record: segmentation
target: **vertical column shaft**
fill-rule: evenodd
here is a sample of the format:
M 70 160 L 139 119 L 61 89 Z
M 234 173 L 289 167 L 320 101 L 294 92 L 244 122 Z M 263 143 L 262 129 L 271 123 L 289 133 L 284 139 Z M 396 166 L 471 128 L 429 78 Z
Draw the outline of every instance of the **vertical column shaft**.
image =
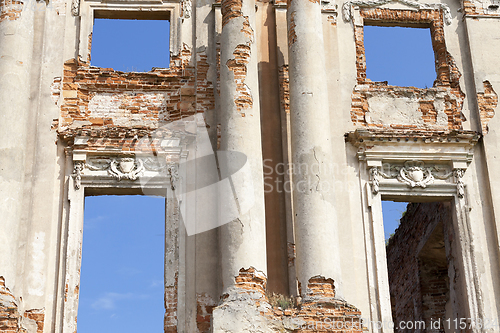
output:
M 336 297 L 339 297 L 340 270 L 336 212 L 333 203 L 334 181 L 336 167 L 332 150 L 330 118 L 329 111 L 321 10 L 319 1 L 305 0 L 289 0 L 287 16 L 288 29 L 291 140 L 293 170 L 295 227 L 297 259 L 297 274 L 302 296 L 314 296 L 314 291 L 308 287 L 312 277 L 322 277 L 326 283 L 334 281 Z
M 221 242 L 223 293 L 227 292 L 228 288 L 235 285 L 235 277 L 239 275 L 240 270 L 252 267 L 266 275 L 266 245 L 262 153 L 258 80 L 257 57 L 255 38 L 255 0 L 222 0 L 222 9 L 221 57 L 220 72 L 220 102 L 221 108 L 219 119 L 221 127 L 220 150 L 241 153 L 245 155 L 230 155 L 226 158 L 219 158 L 222 178 L 227 177 L 230 183 L 230 191 L 220 191 L 220 204 L 221 219 L 229 219 L 233 220 L 221 227 Z M 228 214 L 227 203 L 231 201 L 236 203 L 234 218 Z M 246 163 L 240 171 L 236 171 L 239 157 L 246 156 Z
M 30 102 L 31 60 L 33 56 L 34 22 L 34 10 L 27 1 L 15 2 L 8 5 L 3 3 L 2 13 L 7 15 L 0 20 L 0 196 L 2 200 L 0 211 L 3 232 L 0 236 L 0 266 L 6 270 L 2 273 L 11 286 L 22 285 L 15 280 L 16 269 L 23 270 L 18 267 L 24 263 L 19 249 L 25 248 L 23 244 L 18 244 L 18 234 L 23 234 L 27 232 L 27 222 L 22 223 L 26 210 L 25 201 L 29 196 L 25 195 L 24 188 L 26 170 L 28 146 L 28 137 L 33 134 L 28 132 L 28 125 L 32 117 Z M 19 290 L 10 290 L 14 292 L 19 292 Z

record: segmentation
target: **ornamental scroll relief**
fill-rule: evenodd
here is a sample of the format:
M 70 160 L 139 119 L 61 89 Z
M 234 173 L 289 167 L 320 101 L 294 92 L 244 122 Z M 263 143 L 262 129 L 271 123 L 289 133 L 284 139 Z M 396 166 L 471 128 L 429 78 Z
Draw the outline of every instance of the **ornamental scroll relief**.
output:
M 112 177 L 119 181 L 124 180 L 136 181 L 147 171 L 166 174 L 172 179 L 172 187 L 173 183 L 178 181 L 178 177 L 177 164 L 173 163 L 160 162 L 157 158 L 116 157 L 105 157 L 95 157 L 89 158 L 86 162 L 82 161 L 75 161 L 72 176 L 74 180 L 74 185 L 76 190 L 80 189 L 82 177 L 85 173 L 85 170 L 91 171 L 107 171 L 107 175 Z
M 378 194 L 380 187 L 380 182 L 382 178 L 387 179 L 395 179 L 411 188 L 419 187 L 424 188 L 434 183 L 436 179 L 442 180 L 446 180 L 454 177 L 455 182 L 457 189 L 457 194 L 459 198 L 464 198 L 465 192 L 463 178 L 465 171 L 464 169 L 452 169 L 448 166 L 444 165 L 426 165 L 423 161 L 415 160 L 407 161 L 402 165 L 394 165 L 386 163 L 381 167 L 373 167 L 369 169 L 370 177 L 370 181 L 373 194 Z

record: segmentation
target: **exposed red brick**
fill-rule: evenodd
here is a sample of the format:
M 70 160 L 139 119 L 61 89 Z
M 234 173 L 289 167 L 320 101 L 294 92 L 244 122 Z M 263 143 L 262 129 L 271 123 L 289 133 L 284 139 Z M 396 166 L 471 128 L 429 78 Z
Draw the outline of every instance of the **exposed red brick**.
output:
M 148 150 L 148 147 L 139 147 L 140 142 L 136 139 L 147 136 L 164 124 L 215 108 L 214 86 L 207 78 L 209 67 L 206 54 L 202 53 L 197 54 L 196 72 L 191 62 L 191 52 L 185 48 L 178 55 L 171 58 L 170 69 L 156 69 L 144 73 L 115 71 L 110 68 L 93 67 L 84 62 L 72 59 L 65 63 L 61 89 L 63 97 L 60 115 L 57 125 L 59 136 L 70 143 L 75 136 L 86 136 L 90 137 L 86 147 L 80 147 L 90 150 L 98 150 L 104 148 L 119 148 L 125 151 L 133 151 L 140 148 Z M 93 102 L 93 114 L 89 109 L 89 104 L 95 96 L 109 96 L 114 106 L 110 109 L 98 102 Z M 117 116 L 124 118 L 137 116 L 144 122 L 128 126 L 122 126 L 116 123 Z M 57 92 L 53 91 L 53 99 L 57 98 Z M 161 95 L 162 101 L 156 97 Z
M 337 24 L 337 20 L 336 16 L 332 15 L 330 15 L 327 17 L 328 23 L 329 21 L 332 26 L 336 26 Z
M 209 296 L 206 294 L 198 294 L 197 297 L 197 319 L 196 319 L 198 331 L 200 333 L 209 333 L 211 329 L 211 319 L 213 310 L 216 305 L 215 301 Z
M 29 319 L 34 320 L 37 326 L 37 333 L 43 333 L 44 319 L 44 310 L 28 310 L 21 314 L 19 310 L 18 301 L 6 286 L 4 277 L 0 276 L 0 331 L 4 333 L 27 333 L 26 329 L 22 327 L 22 317 Z
M 242 10 L 242 0 L 225 0 L 221 2 L 222 23 L 222 27 L 223 27 L 231 20 L 238 17 L 242 16 L 241 8 Z
M 240 268 L 239 275 L 235 277 L 235 287 L 243 289 L 250 291 L 259 291 L 264 297 L 267 283 L 267 279 L 264 274 L 263 274 L 252 267 L 248 269 Z
M 44 314 L 43 310 L 28 310 L 24 312 L 24 317 L 31 319 L 35 321 L 37 326 L 37 333 L 43 333 L 44 323 Z
M 360 320 L 361 316 L 361 312 L 356 308 L 343 301 L 337 300 L 332 300 L 331 302 L 319 304 L 315 303 L 300 303 L 297 308 L 282 309 L 274 308 L 264 315 L 274 320 L 281 321 L 293 319 L 293 321 L 303 323 L 296 329 L 292 331 L 295 333 L 328 333 L 326 332 L 358 333 L 365 332 L 367 328 L 363 328 Z
M 173 286 L 165 286 L 164 293 L 165 291 L 165 307 L 164 328 L 164 333 L 177 333 L 177 314 L 178 292 L 178 276 L 176 272 L 175 278 L 175 282 Z
M 479 107 L 482 130 L 483 135 L 488 133 L 488 124 L 490 120 L 494 117 L 495 113 L 495 109 L 498 104 L 498 95 L 493 89 L 492 84 L 488 81 L 483 81 L 484 93 L 477 93 L 478 107 Z
M 15 0 L 0 0 L 0 22 L 2 22 L 8 20 L 14 20 L 18 19 L 21 15 L 24 3 L 23 1 Z
M 235 104 L 239 113 L 240 113 L 244 118 L 245 114 L 244 110 L 253 107 L 253 99 L 251 92 L 249 88 L 245 83 L 247 72 L 247 65 L 249 62 L 251 54 L 251 50 L 249 45 L 243 44 L 238 44 L 233 53 L 234 58 L 227 61 L 226 65 L 230 71 L 232 71 L 234 76 L 234 80 L 236 84 L 236 93 L 234 99 Z
M 288 65 L 283 65 L 279 70 L 279 79 L 280 91 L 279 89 L 280 95 L 280 101 L 281 107 L 286 113 L 290 113 L 290 107 L 289 84 L 289 80 Z
M 483 8 L 478 6 L 476 6 L 476 2 L 469 0 L 463 0 L 462 5 L 462 9 L 464 14 L 473 16 L 478 15 L 483 16 L 500 17 L 499 13 L 497 12 L 489 12 Z M 481 2 L 478 4 L 482 4 Z
M 431 124 L 435 124 L 437 121 L 437 111 L 436 111 L 434 106 L 433 101 L 421 101 L 419 102 L 420 106 L 419 111 L 422 112 L 422 119 L 427 123 Z
M 333 279 L 320 276 L 316 276 L 309 279 L 306 294 L 309 296 L 320 297 L 331 298 L 335 298 L 335 292 L 334 283 Z
M 316 332 L 320 333 L 333 332 L 360 333 L 364 331 L 360 324 L 361 312 L 356 308 L 343 301 L 334 299 L 334 293 L 333 280 L 319 276 L 309 279 L 308 289 L 315 295 L 329 301 L 316 301 L 311 298 L 309 301 L 294 304 L 288 309 L 272 308 L 261 313 L 261 315 L 268 318 L 273 321 L 298 321 L 303 323 L 300 327 L 294 330 L 294 332 L 301 333 L 309 333 Z M 235 279 L 235 286 L 243 292 L 253 291 L 261 293 L 262 297 L 254 301 L 257 307 L 262 302 L 269 302 L 265 292 L 267 280 L 264 274 L 251 267 L 248 269 L 240 269 L 239 275 Z

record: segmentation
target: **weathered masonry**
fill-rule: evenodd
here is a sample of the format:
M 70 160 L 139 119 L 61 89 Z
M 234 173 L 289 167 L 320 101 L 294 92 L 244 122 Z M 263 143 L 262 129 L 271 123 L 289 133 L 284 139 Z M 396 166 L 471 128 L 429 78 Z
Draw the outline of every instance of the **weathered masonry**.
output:
M 0 332 L 74 333 L 77 329 L 82 249 L 84 200 L 88 195 L 153 194 L 165 197 L 165 332 L 404 332 L 389 322 L 425 321 L 425 332 L 500 332 L 500 123 L 498 97 L 500 90 L 500 3 L 496 0 L 273 0 L 0 0 Z M 368 78 L 363 30 L 366 25 L 429 28 L 435 60 L 436 79 L 430 88 L 394 86 Z M 94 18 L 169 20 L 170 24 L 170 66 L 145 72 L 125 72 L 93 66 L 91 55 Z M 398 230 L 386 248 L 382 219 L 382 200 L 411 202 Z M 293 296 L 296 304 L 286 310 L 273 305 L 269 293 Z M 436 319 L 467 327 L 431 328 Z

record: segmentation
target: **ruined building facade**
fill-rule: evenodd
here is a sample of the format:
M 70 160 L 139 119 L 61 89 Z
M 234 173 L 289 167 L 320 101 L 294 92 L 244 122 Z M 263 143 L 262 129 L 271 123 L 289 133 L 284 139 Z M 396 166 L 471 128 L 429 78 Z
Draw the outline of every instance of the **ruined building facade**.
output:
M 0 332 L 76 332 L 85 196 L 112 194 L 154 194 L 166 197 L 165 282 L 165 332 L 325 332 L 337 329 L 350 332 L 392 332 L 389 321 L 450 319 L 461 327 L 421 329 L 428 332 L 500 332 L 500 187 L 500 121 L 497 94 L 500 90 L 500 12 L 498 0 L 282 0 L 266 1 L 244 0 L 0 0 Z M 437 78 L 430 88 L 400 87 L 367 79 L 363 30 L 366 25 L 419 27 L 430 30 Z M 170 20 L 170 67 L 142 73 L 93 67 L 90 55 L 94 18 Z M 411 202 L 401 226 L 385 248 L 381 200 Z M 270 305 L 265 291 L 298 297 L 296 306 L 285 310 Z

